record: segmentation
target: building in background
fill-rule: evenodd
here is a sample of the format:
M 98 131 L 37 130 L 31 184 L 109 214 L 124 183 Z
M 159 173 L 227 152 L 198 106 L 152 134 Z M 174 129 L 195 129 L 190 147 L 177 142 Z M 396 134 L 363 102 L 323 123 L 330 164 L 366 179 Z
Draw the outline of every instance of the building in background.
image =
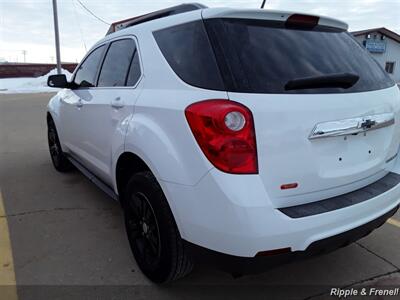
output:
M 9 63 L 0 61 L 0 79 L 5 78 L 29 77 L 37 77 L 42 76 L 48 73 L 52 70 L 56 68 L 55 64 L 31 63 Z M 62 68 L 67 70 L 72 73 L 78 64 L 74 63 L 66 63 L 62 62 Z
M 373 56 L 379 63 L 390 75 L 397 83 L 400 83 L 400 35 L 396 33 L 385 28 L 374 28 L 376 29 L 371 29 L 354 32 L 352 33 L 358 42 L 366 48 Z

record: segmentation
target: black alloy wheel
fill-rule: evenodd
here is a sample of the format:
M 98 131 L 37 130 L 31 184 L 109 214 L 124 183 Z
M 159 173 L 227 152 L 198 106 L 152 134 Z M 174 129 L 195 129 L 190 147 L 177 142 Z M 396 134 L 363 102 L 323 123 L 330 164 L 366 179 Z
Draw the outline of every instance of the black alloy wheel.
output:
M 129 242 L 134 256 L 139 267 L 146 276 L 155 283 L 165 283 L 173 281 L 190 273 L 193 268 L 193 262 L 184 245 L 168 202 L 161 188 L 156 179 L 150 171 L 144 171 L 132 175 L 125 188 L 123 194 L 122 202 L 125 216 L 125 224 Z

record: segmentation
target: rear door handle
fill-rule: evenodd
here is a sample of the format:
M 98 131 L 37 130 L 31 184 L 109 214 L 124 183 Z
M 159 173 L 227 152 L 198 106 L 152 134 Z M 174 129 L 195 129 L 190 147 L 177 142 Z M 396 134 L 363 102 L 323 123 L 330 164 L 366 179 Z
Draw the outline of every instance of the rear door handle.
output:
M 115 98 L 113 101 L 112 99 L 111 105 L 113 108 L 118 109 L 123 108 L 124 106 L 124 104 L 120 97 Z

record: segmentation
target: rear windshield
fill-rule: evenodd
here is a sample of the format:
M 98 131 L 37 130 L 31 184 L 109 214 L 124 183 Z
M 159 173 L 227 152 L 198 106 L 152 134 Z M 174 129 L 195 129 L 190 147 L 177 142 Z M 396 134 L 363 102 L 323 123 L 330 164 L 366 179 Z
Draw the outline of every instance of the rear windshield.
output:
M 221 69 L 225 79 L 229 84 L 229 89 L 238 92 L 261 93 L 329 93 L 358 92 L 374 90 L 390 87 L 394 84 L 390 78 L 370 55 L 345 31 L 333 31 L 326 28 L 317 28 L 313 30 L 289 29 L 270 22 L 255 20 L 221 19 L 212 19 L 204 21 L 211 37 Z M 285 90 L 285 85 L 291 80 L 342 73 L 350 73 L 359 76 L 359 80 L 351 87 L 346 89 L 337 87 L 290 90 Z
M 193 85 L 211 89 L 225 89 L 233 92 L 286 94 L 313 93 L 346 93 L 370 91 L 391 87 L 395 84 L 386 73 L 362 46 L 358 44 L 348 32 L 321 27 L 317 27 L 311 30 L 302 28 L 286 28 L 282 22 L 273 22 L 261 20 L 233 19 L 204 19 L 205 31 L 199 21 L 180 25 L 157 32 L 156 39 L 163 53 L 173 70 L 186 82 Z M 309 78 L 319 78 L 339 74 L 349 74 L 359 76 L 358 80 L 349 87 L 332 85 L 313 87 L 303 87 L 295 89 L 286 89 L 289 82 Z

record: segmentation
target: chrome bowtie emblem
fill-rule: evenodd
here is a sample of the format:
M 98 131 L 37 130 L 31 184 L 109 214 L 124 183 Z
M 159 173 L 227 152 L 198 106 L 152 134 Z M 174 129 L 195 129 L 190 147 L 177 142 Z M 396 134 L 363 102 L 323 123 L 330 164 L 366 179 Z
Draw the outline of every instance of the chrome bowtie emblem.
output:
M 359 125 L 360 128 L 369 129 L 376 125 L 376 121 L 369 119 L 366 120 L 361 122 Z
M 375 115 L 354 118 L 327 122 L 317 124 L 312 131 L 309 137 L 310 140 L 320 138 L 349 135 L 355 134 L 367 131 L 389 126 L 394 124 L 394 113 L 384 113 Z

